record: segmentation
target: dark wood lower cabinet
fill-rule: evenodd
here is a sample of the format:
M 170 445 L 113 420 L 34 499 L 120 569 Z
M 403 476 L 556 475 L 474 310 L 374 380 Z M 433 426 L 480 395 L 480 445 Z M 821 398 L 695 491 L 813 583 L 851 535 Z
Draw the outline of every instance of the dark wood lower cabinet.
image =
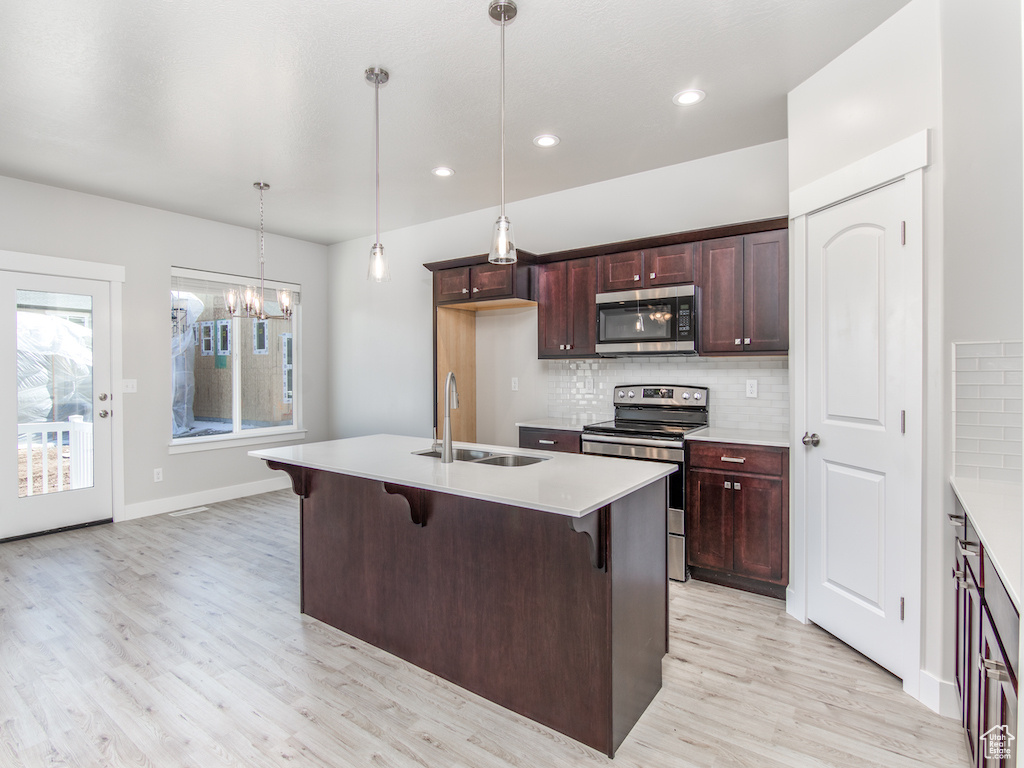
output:
M 269 466 L 288 471 L 302 500 L 300 511 L 302 609 L 305 613 L 611 756 L 662 686 L 662 658 L 667 651 L 666 479 L 658 480 L 580 519 L 273 462 Z
M 686 526 L 687 560 L 693 577 L 784 599 L 788 578 L 788 449 L 768 448 L 706 442 L 688 443 L 688 466 L 686 482 Z
M 955 588 L 955 683 L 961 706 L 961 718 L 973 766 L 1015 766 L 1017 762 L 1017 716 L 1019 616 L 970 519 L 958 503 L 957 515 L 952 519 L 958 522 L 953 573 Z
M 567 430 L 547 429 L 527 427 L 519 427 L 519 447 L 524 448 L 555 451 L 571 453 L 582 453 L 581 441 L 582 432 Z

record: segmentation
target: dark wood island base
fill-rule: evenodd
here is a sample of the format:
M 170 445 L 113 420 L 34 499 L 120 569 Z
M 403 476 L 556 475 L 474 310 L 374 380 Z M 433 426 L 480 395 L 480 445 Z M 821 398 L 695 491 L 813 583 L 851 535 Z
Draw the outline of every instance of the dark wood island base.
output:
M 301 578 L 303 612 L 505 707 L 612 756 L 661 687 L 663 655 L 667 652 L 666 480 L 662 478 L 580 518 L 377 481 L 268 460 L 269 467 L 287 471 L 301 500 Z

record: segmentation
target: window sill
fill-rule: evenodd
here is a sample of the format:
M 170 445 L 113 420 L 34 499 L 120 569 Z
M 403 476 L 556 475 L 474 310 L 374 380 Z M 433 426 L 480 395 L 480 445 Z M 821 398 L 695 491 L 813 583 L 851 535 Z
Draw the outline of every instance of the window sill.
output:
M 169 454 L 175 454 L 259 445 L 271 443 L 288 442 L 304 439 L 307 433 L 306 429 L 290 429 L 285 431 L 250 435 L 232 433 L 222 436 L 215 436 L 195 438 L 186 438 L 170 441 L 168 450 Z

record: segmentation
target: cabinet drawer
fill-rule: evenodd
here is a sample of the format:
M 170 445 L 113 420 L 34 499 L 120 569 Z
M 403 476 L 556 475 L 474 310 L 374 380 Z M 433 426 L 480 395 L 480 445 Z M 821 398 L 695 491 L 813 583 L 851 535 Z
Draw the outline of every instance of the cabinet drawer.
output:
M 581 453 L 581 433 L 570 430 L 558 430 L 520 427 L 519 434 L 519 447 L 524 448 L 576 453 Z
M 983 603 L 990 616 L 991 622 L 999 639 L 1014 681 L 1017 681 L 1019 650 L 1019 616 L 1006 589 L 995 571 L 987 554 L 983 556 L 984 564 L 983 569 L 989 576 L 984 591 Z
M 687 442 L 689 449 L 689 466 L 733 472 L 742 472 L 767 475 L 781 476 L 783 463 L 781 448 L 755 447 L 746 445 L 717 443 L 701 441 Z

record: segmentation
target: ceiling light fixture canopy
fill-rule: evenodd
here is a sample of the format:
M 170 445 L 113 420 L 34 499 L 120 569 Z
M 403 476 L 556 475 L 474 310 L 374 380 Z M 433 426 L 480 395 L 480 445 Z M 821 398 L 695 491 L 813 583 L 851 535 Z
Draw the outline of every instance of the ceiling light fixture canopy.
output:
M 490 18 L 499 23 L 501 28 L 501 86 L 500 91 L 501 113 L 501 171 L 500 182 L 501 192 L 499 217 L 496 221 L 488 259 L 490 263 L 509 264 L 517 261 L 517 255 L 511 223 L 505 214 L 504 171 L 504 151 L 505 139 L 504 116 L 504 72 L 505 26 L 516 17 L 517 8 L 513 0 L 490 0 L 488 11 Z
M 365 70 L 365 79 L 374 86 L 375 94 L 375 167 L 376 171 L 375 182 L 375 207 L 376 211 L 375 242 L 371 249 L 368 268 L 367 279 L 377 282 L 385 282 L 390 281 L 390 272 L 383 246 L 380 242 L 380 174 L 379 131 L 379 88 L 389 81 L 389 73 L 380 67 L 373 67 Z

